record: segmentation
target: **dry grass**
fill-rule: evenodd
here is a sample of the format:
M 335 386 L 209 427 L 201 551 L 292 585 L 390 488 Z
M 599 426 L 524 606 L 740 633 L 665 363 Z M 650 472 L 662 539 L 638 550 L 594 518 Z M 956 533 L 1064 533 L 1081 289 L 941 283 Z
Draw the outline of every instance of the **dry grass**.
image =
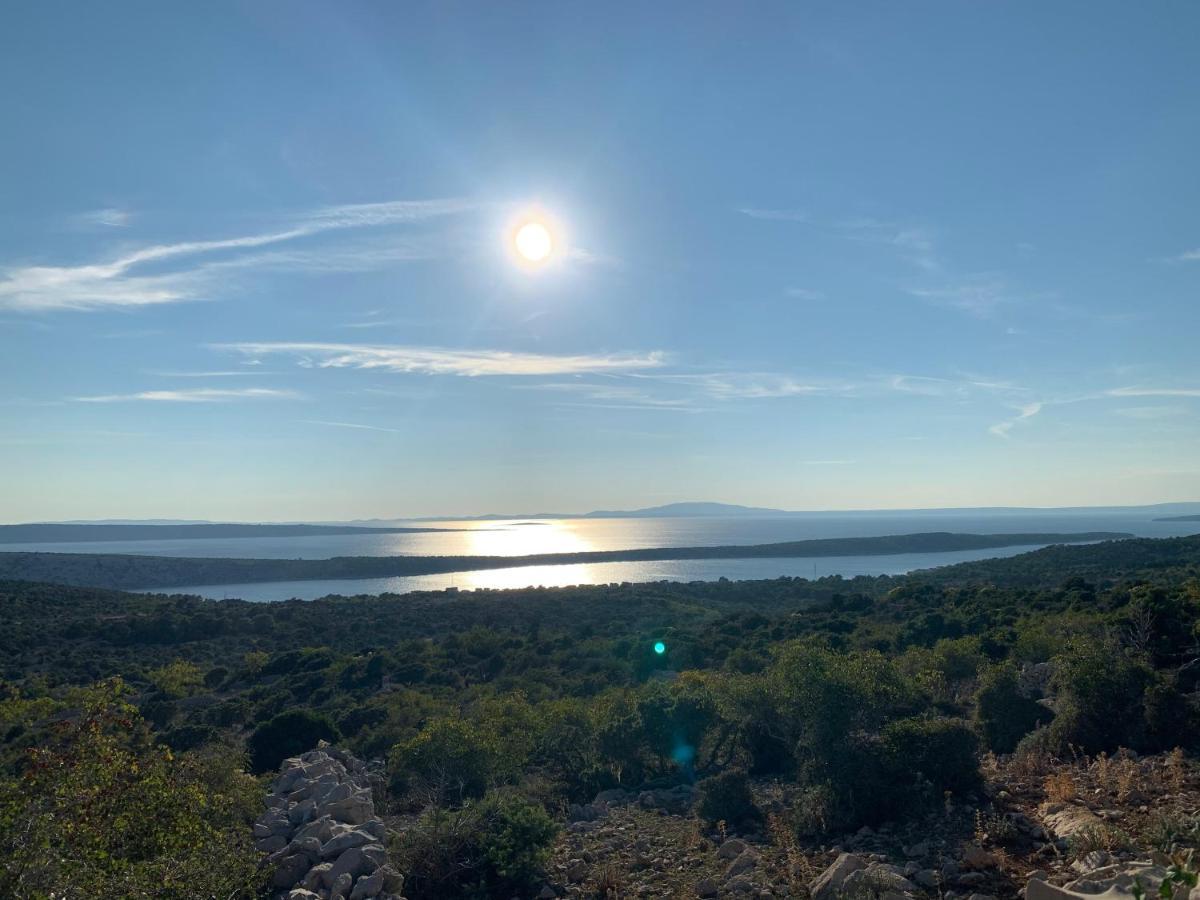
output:
M 789 896 L 806 896 L 808 892 L 807 886 L 817 873 L 806 855 L 802 852 L 794 829 L 790 827 L 784 818 L 775 814 L 767 816 L 767 828 L 773 844 L 784 851 L 787 867 L 787 874 L 789 886 Z
M 1085 827 L 1070 837 L 1070 851 L 1072 858 L 1078 859 L 1093 851 L 1102 850 L 1111 853 L 1119 852 L 1129 848 L 1132 844 L 1130 837 L 1122 830 L 1106 824 Z
M 1073 772 L 1063 769 L 1048 776 L 1044 780 L 1043 785 L 1046 797 L 1052 802 L 1066 803 L 1074 801 L 1080 792 Z

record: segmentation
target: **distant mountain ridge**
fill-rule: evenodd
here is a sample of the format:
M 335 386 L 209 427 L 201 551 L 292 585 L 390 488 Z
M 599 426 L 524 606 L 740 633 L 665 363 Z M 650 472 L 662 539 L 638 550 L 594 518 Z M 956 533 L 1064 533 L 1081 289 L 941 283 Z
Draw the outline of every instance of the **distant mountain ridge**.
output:
M 791 510 L 715 502 L 691 501 L 627 510 L 596 510 L 584 513 L 552 513 L 548 512 L 513 514 L 494 513 L 462 517 L 447 516 L 412 519 L 407 521 L 453 521 L 624 518 L 686 517 L 850 517 L 861 515 L 881 516 L 930 515 L 948 516 L 974 514 L 1014 515 L 1106 513 L 1160 515 L 1167 514 L 1200 515 L 1200 502 L 1174 502 L 1157 504 L 1121 506 L 1031 507 L 947 507 L 907 509 Z
M 362 527 L 331 525 L 282 524 L 221 524 L 217 523 L 173 524 L 38 523 L 34 524 L 0 525 L 0 544 L 163 540 L 273 537 L 297 537 L 329 535 L 435 532 L 454 530 L 432 527 Z

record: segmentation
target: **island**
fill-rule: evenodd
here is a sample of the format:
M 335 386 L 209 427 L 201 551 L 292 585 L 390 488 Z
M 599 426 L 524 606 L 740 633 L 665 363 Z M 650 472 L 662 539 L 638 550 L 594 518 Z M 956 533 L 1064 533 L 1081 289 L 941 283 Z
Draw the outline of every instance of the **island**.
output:
M 1133 538 L 1131 534 L 1110 532 L 983 534 L 934 532 L 884 536 L 820 539 L 751 545 L 645 548 L 617 550 L 548 553 L 520 556 L 423 556 L 337 557 L 326 559 L 191 558 L 142 555 L 34 552 L 0 552 L 0 578 L 118 589 L 142 589 L 261 582 L 379 578 L 437 574 L 513 567 L 669 560 L 769 558 L 816 558 L 836 556 L 870 556 L 958 551 L 1023 546 L 1091 543 Z

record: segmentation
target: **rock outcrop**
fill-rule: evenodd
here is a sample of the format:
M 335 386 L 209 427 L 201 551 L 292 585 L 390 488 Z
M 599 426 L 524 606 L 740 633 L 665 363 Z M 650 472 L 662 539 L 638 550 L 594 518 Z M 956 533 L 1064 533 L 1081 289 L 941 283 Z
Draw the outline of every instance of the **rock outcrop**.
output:
M 1167 876 L 1167 869 L 1150 861 L 1117 864 L 1099 868 L 1061 886 L 1052 884 L 1041 878 L 1032 878 L 1027 884 L 1024 895 L 1027 900 L 1096 900 L 1134 900 L 1139 894 L 1144 897 L 1158 897 L 1161 884 Z M 1187 900 L 1200 894 L 1200 889 L 1190 889 L 1185 885 L 1176 885 L 1171 892 L 1172 900 Z
M 257 849 L 268 854 L 264 862 L 271 869 L 271 886 L 279 900 L 399 900 L 404 878 L 389 862 L 384 822 L 375 815 L 370 777 L 364 764 L 346 752 L 325 746 L 284 761 L 267 800 L 267 810 L 254 828 Z

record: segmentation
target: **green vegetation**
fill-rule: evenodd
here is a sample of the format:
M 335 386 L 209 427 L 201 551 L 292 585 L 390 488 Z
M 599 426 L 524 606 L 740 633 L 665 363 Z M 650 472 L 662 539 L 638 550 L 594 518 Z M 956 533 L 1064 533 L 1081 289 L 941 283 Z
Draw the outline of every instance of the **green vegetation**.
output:
M 72 897 L 257 897 L 259 856 L 251 845 L 250 826 L 262 803 L 262 790 L 254 779 L 237 772 L 238 756 L 219 744 L 211 744 L 201 752 L 176 756 L 164 747 L 155 745 L 135 709 L 124 700 L 125 688 L 117 679 L 71 696 L 80 706 L 71 718 L 57 719 L 30 753 L 19 776 L 0 782 L 0 881 L 6 896 L 29 898 Z M 4 708 L 10 722 L 16 710 L 10 700 Z
M 241 852 L 233 836 L 249 800 L 230 763 L 244 747 L 258 772 L 323 738 L 337 738 L 360 757 L 386 759 L 393 809 L 417 817 L 397 852 L 406 862 L 410 897 L 513 894 L 531 884 L 566 804 L 590 801 L 599 790 L 697 782 L 699 815 L 732 829 L 761 827 L 746 776 L 770 776 L 797 783 L 803 799 L 790 811 L 792 833 L 803 836 L 892 819 L 977 789 L 979 751 L 1010 752 L 1020 743 L 1054 753 L 1191 748 L 1198 732 L 1191 696 L 1200 684 L 1197 622 L 1200 611 L 1200 538 L 1062 547 L 903 577 L 607 586 L 503 592 L 434 593 L 265 604 L 122 593 L 24 582 L 0 583 L 0 755 L 5 823 L 21 822 L 44 852 L 56 840 L 54 859 L 83 859 L 69 877 L 164 878 L 192 870 L 187 841 Z M 96 732 L 78 699 L 80 688 L 116 674 L 124 678 L 145 725 L 129 709 Z M 60 875 L 39 870 L 23 842 L 8 865 L 38 891 Z M 118 777 L 126 787 L 88 810 L 53 805 Z M 152 835 L 129 834 L 126 829 L 122 802 L 154 810 Z M 39 746 L 51 742 L 71 762 L 39 769 Z M 1038 672 L 1052 699 L 1037 703 Z

